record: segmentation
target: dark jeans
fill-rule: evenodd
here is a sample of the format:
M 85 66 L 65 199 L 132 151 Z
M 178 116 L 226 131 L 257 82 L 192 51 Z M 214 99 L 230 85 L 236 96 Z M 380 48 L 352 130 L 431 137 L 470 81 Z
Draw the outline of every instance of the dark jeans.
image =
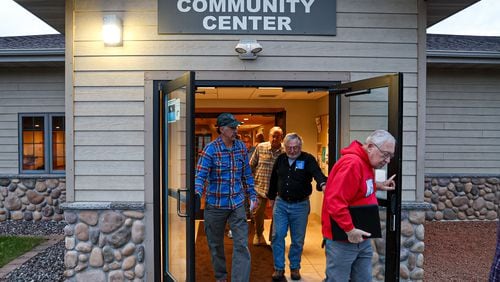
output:
M 208 244 L 211 255 L 211 259 L 216 279 L 227 279 L 226 261 L 224 253 L 224 234 L 226 222 L 228 223 L 232 232 L 233 240 L 232 268 L 231 281 L 249 281 L 251 264 L 250 253 L 248 247 L 248 226 L 246 217 L 245 206 L 243 205 L 234 210 L 218 209 L 211 206 L 207 205 L 204 212 L 205 228 Z

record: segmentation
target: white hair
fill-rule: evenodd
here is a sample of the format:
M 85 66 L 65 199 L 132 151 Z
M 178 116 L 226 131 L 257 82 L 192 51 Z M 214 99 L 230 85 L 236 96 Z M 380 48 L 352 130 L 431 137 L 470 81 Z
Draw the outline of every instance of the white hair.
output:
M 296 133 L 292 132 L 293 133 L 289 133 L 284 137 L 283 142 L 286 146 L 291 140 L 293 140 L 297 139 L 299 142 L 301 147 L 302 145 L 302 137 Z
M 366 144 L 372 143 L 378 146 L 383 146 L 381 145 L 387 142 L 391 143 L 396 144 L 396 140 L 395 139 L 388 131 L 384 130 L 374 130 L 366 139 Z

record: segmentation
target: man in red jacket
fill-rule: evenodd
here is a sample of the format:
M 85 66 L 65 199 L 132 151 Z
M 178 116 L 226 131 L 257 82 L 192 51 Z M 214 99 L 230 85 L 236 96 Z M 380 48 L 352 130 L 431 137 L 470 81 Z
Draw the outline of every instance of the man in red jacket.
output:
M 342 157 L 337 161 L 329 174 L 324 195 L 322 211 L 322 232 L 325 240 L 326 264 L 326 282 L 342 281 L 371 281 L 371 260 L 373 253 L 370 240 L 365 240 L 363 236 L 369 237 L 371 234 L 354 226 L 348 207 L 359 206 L 377 205 L 376 190 L 395 190 L 394 176 L 383 182 L 376 183 L 374 170 L 386 166 L 394 155 L 396 139 L 385 130 L 376 130 L 368 136 L 364 144 L 357 141 L 352 142 L 349 146 L 341 150 Z M 331 222 L 333 219 L 347 235 L 347 242 L 333 239 Z

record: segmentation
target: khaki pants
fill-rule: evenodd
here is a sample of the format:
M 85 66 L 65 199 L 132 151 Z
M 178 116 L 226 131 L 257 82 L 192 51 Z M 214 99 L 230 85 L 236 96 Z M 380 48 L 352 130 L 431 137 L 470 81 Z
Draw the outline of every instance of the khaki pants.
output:
M 254 212 L 255 229 L 255 233 L 258 237 L 263 235 L 264 227 L 265 209 L 266 211 L 267 201 L 269 199 L 259 196 L 258 194 L 258 205 Z

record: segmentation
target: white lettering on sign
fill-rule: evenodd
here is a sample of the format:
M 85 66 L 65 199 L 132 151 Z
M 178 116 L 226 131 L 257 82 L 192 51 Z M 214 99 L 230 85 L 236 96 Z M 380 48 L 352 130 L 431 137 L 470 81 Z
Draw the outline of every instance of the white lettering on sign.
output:
M 215 13 L 237 12 L 242 13 L 246 12 L 255 13 L 263 12 L 264 13 L 274 13 L 278 12 L 281 13 L 288 12 L 295 13 L 297 9 L 297 6 L 306 13 L 310 13 L 310 8 L 316 0 L 177 0 L 177 9 L 181 12 L 189 12 L 192 10 L 201 13 L 208 12 Z
M 228 12 L 244 12 L 244 0 L 228 0 Z M 223 12 L 225 12 L 224 10 Z
M 268 30 L 273 31 L 278 30 L 280 31 L 285 30 L 292 31 L 291 24 L 291 19 L 288 17 L 260 16 L 217 16 L 219 17 L 211 16 L 204 17 L 202 22 L 203 26 L 206 30 L 216 30 L 214 29 L 223 30 Z
M 289 16 L 275 15 L 288 12 L 292 13 L 302 12 L 307 14 L 311 13 L 311 8 L 316 0 L 177 0 L 177 11 L 184 13 L 194 12 L 197 13 L 212 13 L 203 17 L 202 25 L 205 30 L 252 30 L 281 31 L 285 30 L 292 31 L 292 20 Z M 256 15 L 234 15 L 234 13 L 248 13 Z M 233 13 L 233 15 L 216 15 L 221 13 Z

